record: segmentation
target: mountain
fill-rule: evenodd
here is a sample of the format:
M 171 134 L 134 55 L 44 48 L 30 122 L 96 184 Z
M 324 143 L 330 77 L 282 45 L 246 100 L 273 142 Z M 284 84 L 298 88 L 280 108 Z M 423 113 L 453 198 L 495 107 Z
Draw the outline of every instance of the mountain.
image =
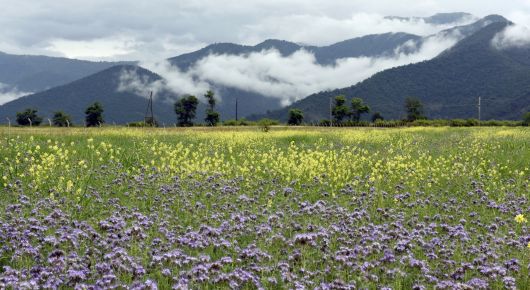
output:
M 4 121 L 6 117 L 13 119 L 16 113 L 29 107 L 36 108 L 43 116 L 50 117 L 55 110 L 63 110 L 72 115 L 77 123 L 82 122 L 85 108 L 94 101 L 101 101 L 105 108 L 108 122 L 124 123 L 143 119 L 147 103 L 143 92 L 140 97 L 133 92 L 119 91 L 120 77 L 124 71 L 135 70 L 140 78 L 154 81 L 162 77 L 135 65 L 119 64 L 72 82 L 18 99 L 0 106 L 0 119 Z M 227 43 L 211 45 L 198 51 L 173 58 L 168 60 L 184 71 L 202 58 L 212 54 L 234 54 L 241 55 L 273 48 L 278 50 L 282 55 L 287 56 L 302 48 L 313 52 L 318 62 L 324 65 L 333 65 L 336 59 L 355 56 L 390 56 L 406 42 L 423 42 L 426 38 L 404 33 L 386 33 L 388 34 L 370 35 L 348 40 L 324 47 L 303 46 L 290 42 L 278 40 L 267 40 L 255 46 L 245 46 Z M 281 110 L 280 98 L 274 98 L 234 88 L 221 86 L 215 83 L 211 84 L 222 97 L 218 105 L 222 120 L 235 118 L 235 104 L 237 99 L 239 107 L 239 117 L 262 114 L 269 111 L 274 112 L 266 116 L 285 119 L 286 110 Z M 176 122 L 172 105 L 178 96 L 169 92 L 161 92 L 156 95 L 155 112 L 159 121 L 168 124 Z M 296 104 L 306 109 L 308 118 L 315 120 L 327 116 L 320 111 L 329 105 L 318 98 L 310 98 L 308 102 L 303 101 Z M 440 33 L 464 36 L 476 32 L 492 21 L 502 21 L 506 23 L 505 19 L 492 16 L 466 26 L 457 27 L 458 32 L 448 30 Z M 386 102 L 378 101 L 378 97 L 385 97 L 387 93 L 381 93 L 370 102 L 374 108 L 379 110 L 391 117 L 397 104 L 389 100 L 390 107 L 385 107 Z M 203 120 L 204 105 L 202 103 L 198 112 L 197 121 Z M 354 95 L 370 96 L 371 91 L 365 88 Z M 401 89 L 409 80 L 404 79 L 404 83 L 398 83 L 393 90 Z M 375 77 L 377 86 L 385 87 L 387 83 L 379 81 Z M 423 91 L 411 91 L 418 96 L 423 96 Z M 413 48 L 405 53 L 413 52 Z M 397 108 L 402 108 L 399 103 Z
M 279 51 L 282 56 L 288 56 L 301 49 L 314 53 L 317 62 L 322 65 L 330 65 L 334 64 L 336 60 L 343 58 L 362 57 L 375 57 L 392 55 L 396 49 L 410 41 L 420 42 L 425 38 L 420 36 L 411 34 L 398 32 L 394 33 L 374 34 L 350 39 L 326 46 L 318 47 L 319 46 L 301 45 L 287 41 L 282 40 L 270 39 L 254 46 L 249 46 L 230 43 L 221 43 L 213 44 L 194 52 L 177 56 L 169 59 L 170 63 L 177 66 L 182 70 L 187 70 L 198 61 L 212 54 L 221 55 L 242 55 L 260 52 L 264 50 L 275 49 Z M 443 35 L 459 33 L 463 37 L 469 36 L 489 24 L 495 22 L 502 22 L 507 21 L 502 16 L 492 15 L 467 25 L 458 26 L 453 28 L 442 31 Z M 420 18 L 429 23 L 436 24 L 457 24 L 476 18 L 468 13 L 457 12 L 459 13 L 441 13 L 428 17 Z M 389 18 L 409 19 L 410 18 L 388 17 Z
M 144 119 L 147 106 L 147 97 L 139 96 L 133 92 L 119 90 L 120 84 L 120 78 L 124 72 L 134 71 L 138 77 L 148 83 L 161 80 L 160 76 L 150 71 L 134 65 L 118 65 L 76 81 L 41 92 L 25 96 L 0 106 L 0 119 L 5 121 L 7 117 L 14 121 L 17 112 L 22 111 L 27 108 L 34 108 L 38 110 L 38 114 L 50 119 L 54 112 L 61 110 L 71 115 L 75 124 L 83 124 L 85 108 L 97 100 L 103 105 L 105 111 L 104 115 L 107 123 L 124 124 L 128 122 L 139 121 Z M 252 114 L 263 112 L 259 109 L 266 106 L 276 109 L 281 108 L 278 100 L 269 101 L 260 96 L 248 93 L 244 96 L 240 96 L 230 88 L 221 88 L 220 93 L 225 96 L 216 108 L 224 119 L 235 118 L 235 98 L 239 97 L 238 102 L 238 107 L 240 111 Z M 155 117 L 160 123 L 173 124 L 177 120 L 173 107 L 178 96 L 170 92 L 163 91 L 155 96 L 154 109 Z M 197 112 L 197 120 L 201 121 L 204 117 L 205 105 L 201 103 Z
M 317 62 L 322 65 L 329 65 L 342 58 L 361 57 L 373 57 L 392 54 L 396 48 L 411 40 L 421 40 L 420 36 L 404 33 L 387 33 L 381 34 L 371 35 L 350 39 L 327 46 L 320 47 L 314 46 L 302 45 L 282 40 L 270 39 L 254 46 L 248 46 L 230 43 L 221 43 L 213 44 L 194 52 L 174 57 L 169 59 L 170 64 L 178 66 L 183 71 L 188 69 L 200 60 L 210 55 L 244 55 L 252 53 L 258 53 L 267 50 L 275 49 L 284 57 L 289 56 L 302 49 L 314 53 Z
M 42 56 L 14 55 L 0 52 L 0 83 L 13 89 L 15 88 L 21 91 L 27 91 L 31 92 L 40 91 L 53 87 L 71 82 L 119 64 L 115 62 L 94 62 L 64 58 Z
M 505 21 L 491 23 L 474 34 L 464 39 L 451 48 L 432 60 L 390 69 L 379 73 L 351 87 L 314 94 L 285 108 L 266 114 L 266 117 L 285 120 L 289 109 L 296 108 L 303 110 L 307 121 L 313 121 L 329 118 L 329 100 L 336 95 L 345 95 L 349 98 L 360 97 L 372 108 L 372 112 L 379 111 L 387 119 L 398 119 L 404 117 L 403 103 L 406 97 L 411 96 L 419 98 L 425 107 L 428 118 L 477 118 L 477 97 L 482 96 L 482 119 L 519 119 L 523 113 L 530 109 L 530 47 L 515 47 L 499 50 L 491 44 L 493 38 L 512 23 Z

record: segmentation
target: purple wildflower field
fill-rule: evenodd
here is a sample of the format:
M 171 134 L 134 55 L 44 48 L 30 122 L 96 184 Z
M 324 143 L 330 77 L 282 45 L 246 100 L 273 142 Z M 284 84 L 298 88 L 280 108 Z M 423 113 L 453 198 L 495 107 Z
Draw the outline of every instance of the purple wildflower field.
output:
M 82 131 L 62 134 L 11 132 L 0 136 L 2 181 L 0 211 L 0 289 L 453 289 L 524 289 L 529 287 L 530 233 L 526 218 L 529 214 L 530 132 L 526 129 L 431 129 L 343 130 L 330 135 L 319 131 L 239 132 L 237 136 L 230 132 L 211 133 L 188 131 L 148 133 L 132 130 Z

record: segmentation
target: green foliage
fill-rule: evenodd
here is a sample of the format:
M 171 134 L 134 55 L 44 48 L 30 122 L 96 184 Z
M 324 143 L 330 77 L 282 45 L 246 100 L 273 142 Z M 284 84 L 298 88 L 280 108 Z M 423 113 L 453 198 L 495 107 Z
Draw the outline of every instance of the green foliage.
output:
M 451 119 L 453 120 L 449 120 L 449 125 L 453 127 L 466 127 L 479 126 L 480 124 L 480 122 L 476 119 L 465 119 L 467 120 L 461 119 Z
M 267 132 L 269 131 L 271 126 L 275 125 L 279 125 L 280 123 L 279 121 L 266 118 L 259 120 L 257 123 L 260 128 L 263 132 Z
M 303 112 L 299 109 L 290 109 L 289 112 L 288 124 L 291 125 L 297 126 L 302 124 L 304 117 L 304 116 Z
M 205 120 L 208 126 L 215 126 L 219 123 L 220 119 L 220 114 L 217 112 L 210 109 L 207 109 L 206 112 L 206 116 Z
M 332 115 L 334 119 L 334 123 L 339 124 L 341 124 L 346 117 L 348 116 L 349 112 L 349 108 L 345 105 L 346 101 L 346 97 L 343 95 L 338 95 L 340 96 L 336 96 L 334 102 L 334 106 L 332 110 Z
M 86 126 L 89 127 L 102 126 L 100 125 L 104 123 L 103 114 L 104 110 L 102 105 L 98 102 L 96 102 L 91 105 L 85 110 L 85 118 Z
M 54 126 L 61 127 L 67 127 L 72 125 L 71 116 L 61 111 L 58 111 L 54 113 L 52 121 Z
M 364 104 L 363 100 L 360 98 L 353 98 L 351 102 L 352 106 L 351 116 L 351 120 L 355 122 L 359 122 L 362 114 L 368 113 L 370 111 L 370 107 L 368 105 Z
M 194 95 L 189 95 L 182 98 L 176 102 L 174 108 L 177 115 L 178 125 L 182 127 L 188 127 L 193 126 L 193 120 L 195 117 L 198 104 L 198 100 Z
M 38 116 L 37 114 L 37 110 L 28 108 L 25 111 L 17 113 L 16 118 L 17 123 L 22 126 L 31 126 L 29 125 L 35 126 L 39 126 L 42 121 L 42 117 Z
M 525 126 L 529 126 L 530 124 L 530 112 L 526 112 L 523 116 L 523 125 Z
M 131 122 L 127 123 L 127 126 L 130 127 L 153 127 L 149 124 L 147 124 L 143 121 L 138 121 L 136 122 Z
M 319 126 L 330 127 L 331 125 L 331 121 L 327 119 L 324 119 L 320 120 L 318 124 Z
M 423 105 L 419 99 L 411 97 L 407 97 L 405 100 L 405 110 L 407 115 L 406 120 L 410 122 L 417 120 L 419 120 L 426 119 L 424 115 Z
M 380 121 L 384 120 L 384 118 L 381 114 L 380 112 L 376 112 L 372 115 L 371 119 L 373 123 L 374 121 L 374 123 L 378 121 L 378 120 L 382 120 Z
M 256 122 L 250 121 L 244 118 L 237 120 L 233 119 L 227 120 L 223 122 L 223 126 L 249 126 L 256 125 Z
M 215 109 L 216 102 L 215 98 L 215 94 L 213 91 L 209 90 L 205 95 L 205 99 L 206 98 L 208 103 L 208 107 L 206 111 L 206 115 L 205 120 L 208 126 L 215 126 L 219 123 L 220 119 L 220 115 Z

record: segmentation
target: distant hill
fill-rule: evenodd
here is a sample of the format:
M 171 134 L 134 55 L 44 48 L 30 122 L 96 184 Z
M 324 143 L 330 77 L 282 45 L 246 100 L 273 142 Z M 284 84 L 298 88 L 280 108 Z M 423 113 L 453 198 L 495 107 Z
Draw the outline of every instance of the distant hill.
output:
M 105 119 L 107 123 L 114 123 L 122 124 L 130 122 L 143 120 L 147 106 L 146 96 L 139 96 L 131 92 L 118 92 L 121 72 L 134 70 L 140 78 L 145 79 L 150 82 L 160 80 L 160 76 L 140 67 L 132 65 L 118 65 L 79 80 L 38 93 L 19 98 L 0 107 L 0 118 L 2 122 L 8 117 L 14 120 L 17 112 L 21 111 L 27 108 L 34 108 L 38 110 L 38 114 L 50 119 L 54 111 L 62 110 L 73 116 L 75 123 L 83 124 L 85 108 L 95 101 L 101 102 L 105 110 Z M 163 92 L 155 96 L 154 110 L 156 119 L 161 123 L 172 124 L 176 122 L 176 117 L 173 106 L 177 96 L 169 92 Z M 268 100 L 260 96 L 248 94 L 239 98 L 238 105 L 240 112 L 260 113 L 262 107 L 267 106 L 275 109 L 280 108 L 279 100 Z M 227 96 L 217 105 L 223 119 L 235 118 L 235 99 L 239 95 L 230 88 L 220 88 L 220 92 Z M 201 122 L 204 117 L 205 107 L 202 103 L 198 109 L 197 121 Z
M 32 92 L 41 91 L 50 88 L 68 83 L 122 63 L 112 62 L 94 62 L 64 58 L 43 56 L 15 55 L 0 52 L 0 82 L 12 88 L 16 88 L 20 91 L 27 91 Z
M 253 118 L 266 117 L 285 120 L 289 109 L 296 108 L 303 110 L 307 120 L 312 121 L 329 118 L 329 99 L 337 95 L 345 95 L 349 98 L 361 97 L 371 106 L 372 112 L 379 111 L 386 118 L 398 119 L 404 117 L 403 102 L 408 95 L 419 98 L 425 106 L 429 118 L 477 118 L 477 100 L 480 95 L 483 99 L 482 106 L 482 118 L 487 119 L 519 119 L 524 112 L 530 110 L 530 47 L 499 50 L 490 45 L 493 37 L 511 24 L 507 21 L 491 23 L 432 60 L 390 69 L 376 74 L 370 78 L 351 87 L 314 94 L 287 107 L 265 115 L 255 116 Z

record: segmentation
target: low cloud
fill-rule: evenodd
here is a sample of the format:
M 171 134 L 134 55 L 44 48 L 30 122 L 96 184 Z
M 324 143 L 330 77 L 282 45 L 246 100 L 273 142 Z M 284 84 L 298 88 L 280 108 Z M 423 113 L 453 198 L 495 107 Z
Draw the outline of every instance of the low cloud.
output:
M 319 64 L 312 53 L 305 50 L 300 50 L 285 58 L 277 50 L 269 50 L 243 55 L 210 55 L 200 60 L 187 71 L 183 72 L 167 63 L 144 63 L 140 65 L 163 77 L 163 80 L 149 83 L 145 79 L 126 73 L 122 78 L 121 90 L 138 91 L 139 87 L 144 93 L 147 87 L 155 91 L 168 90 L 180 95 L 188 93 L 200 96 L 207 90 L 212 88 L 211 84 L 240 89 L 279 99 L 283 105 L 288 105 L 313 93 L 321 91 L 350 86 L 367 78 L 380 71 L 394 67 L 431 59 L 446 49 L 451 47 L 459 40 L 458 36 L 443 37 L 439 36 L 431 36 L 418 43 L 414 42 L 404 44 L 409 52 L 412 46 L 416 52 L 411 54 L 399 53 L 406 49 L 397 49 L 395 56 L 375 58 L 364 57 L 338 59 L 334 65 L 324 66 Z
M 2 105 L 6 103 L 19 98 L 25 95 L 28 95 L 32 93 L 30 92 L 19 91 L 15 86 L 14 88 L 8 85 L 1 83 L 0 84 L 0 105 Z
M 195 76 L 192 71 L 184 72 L 180 71 L 177 67 L 171 66 L 170 62 L 165 61 L 161 62 L 144 62 L 139 65 L 157 74 L 163 78 L 155 81 L 150 80 L 146 75 L 139 75 L 137 70 L 125 70 L 121 72 L 119 84 L 117 90 L 121 92 L 128 91 L 140 96 L 146 96 L 151 91 L 154 93 L 155 98 L 162 93 L 169 92 L 178 95 L 190 94 L 200 96 L 210 89 L 210 85 L 208 83 L 197 78 Z
M 504 49 L 514 47 L 523 47 L 530 46 L 530 29 L 523 25 L 519 25 L 511 25 L 507 27 L 501 32 L 496 35 L 492 40 L 492 44 L 495 48 L 500 49 Z
M 455 26 L 469 24 L 477 19 L 474 17 L 466 17 L 454 23 L 440 24 L 428 23 L 424 19 L 415 17 L 409 18 L 388 18 L 381 14 L 369 13 L 356 13 L 348 17 L 340 18 L 323 15 L 318 16 L 310 14 L 294 15 L 267 18 L 258 24 L 246 26 L 239 38 L 256 43 L 261 39 L 255 37 L 269 36 L 273 38 L 284 39 L 295 42 L 314 45 L 327 45 L 350 38 L 363 36 L 369 34 L 378 34 L 390 32 L 403 32 L 423 36 L 432 35 L 444 30 Z

